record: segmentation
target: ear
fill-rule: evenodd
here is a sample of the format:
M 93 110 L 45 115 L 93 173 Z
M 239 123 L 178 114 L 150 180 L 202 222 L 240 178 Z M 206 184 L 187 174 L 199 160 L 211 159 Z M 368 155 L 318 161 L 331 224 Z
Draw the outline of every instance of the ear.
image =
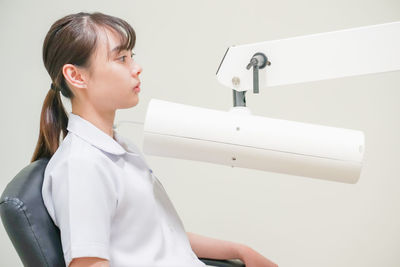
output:
M 79 89 L 83 89 L 87 88 L 87 86 L 86 73 L 80 68 L 72 64 L 65 64 L 63 67 L 63 74 L 65 79 L 68 83 L 74 87 Z

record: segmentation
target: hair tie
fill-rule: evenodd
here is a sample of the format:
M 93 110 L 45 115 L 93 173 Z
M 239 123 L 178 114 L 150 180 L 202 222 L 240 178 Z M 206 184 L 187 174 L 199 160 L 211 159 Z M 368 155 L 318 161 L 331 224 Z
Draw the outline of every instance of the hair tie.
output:
M 57 88 L 52 82 L 51 85 L 51 89 L 57 92 Z

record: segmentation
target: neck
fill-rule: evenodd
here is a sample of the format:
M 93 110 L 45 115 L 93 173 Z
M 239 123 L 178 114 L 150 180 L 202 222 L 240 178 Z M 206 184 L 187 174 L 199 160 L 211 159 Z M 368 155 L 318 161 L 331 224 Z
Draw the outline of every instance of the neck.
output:
M 115 110 L 110 111 L 106 112 L 97 110 L 92 107 L 88 105 L 87 104 L 84 108 L 82 107 L 72 107 L 72 113 L 79 116 L 88 121 L 94 125 L 112 138 L 114 138 L 113 124 L 114 122 L 115 114 Z

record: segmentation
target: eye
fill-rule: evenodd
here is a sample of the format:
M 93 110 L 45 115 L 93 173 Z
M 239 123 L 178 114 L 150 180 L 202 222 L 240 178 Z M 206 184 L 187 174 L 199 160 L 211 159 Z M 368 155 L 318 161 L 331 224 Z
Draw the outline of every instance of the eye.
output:
M 124 55 L 126 56 L 123 56 L 119 58 L 117 58 L 123 62 L 126 62 L 125 58 L 129 56 Z M 130 56 L 131 56 L 132 59 L 135 54 L 135 53 L 132 52 Z
M 120 59 L 118 60 L 122 59 L 122 62 L 125 62 L 125 58 L 128 56 L 123 56 L 117 59 Z

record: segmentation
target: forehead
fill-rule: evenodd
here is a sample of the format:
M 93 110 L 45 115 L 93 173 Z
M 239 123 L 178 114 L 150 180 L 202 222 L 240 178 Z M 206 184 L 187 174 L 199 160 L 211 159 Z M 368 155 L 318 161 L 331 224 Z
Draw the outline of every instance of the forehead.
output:
M 114 31 L 107 28 L 100 28 L 97 32 L 97 46 L 96 50 L 94 54 L 95 58 L 102 60 L 107 60 L 114 55 L 118 53 L 118 49 L 121 45 L 121 39 L 119 35 Z

